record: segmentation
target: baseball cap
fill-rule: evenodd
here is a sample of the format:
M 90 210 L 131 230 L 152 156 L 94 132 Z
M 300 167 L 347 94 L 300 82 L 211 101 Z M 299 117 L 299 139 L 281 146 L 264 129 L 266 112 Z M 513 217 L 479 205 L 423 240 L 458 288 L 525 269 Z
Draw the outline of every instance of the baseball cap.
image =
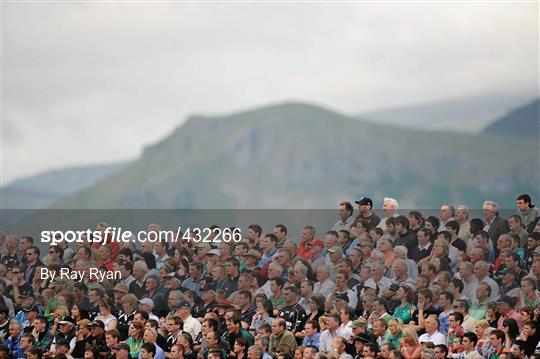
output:
M 96 321 L 92 321 L 89 325 L 88 323 L 88 327 L 92 328 L 93 327 L 99 327 L 103 329 L 105 329 L 105 325 L 104 325 L 103 321 L 99 320 L 94 320 Z
M 35 298 L 35 296 L 33 292 L 34 291 L 28 291 L 21 293 L 19 296 L 20 299 Z
M 177 308 L 183 308 L 188 307 L 186 308 L 191 308 L 191 303 L 190 305 L 187 301 L 183 300 L 184 301 L 180 301 L 177 305 L 174 306 Z
M 368 324 L 367 322 L 364 318 L 360 318 L 355 320 L 354 320 L 351 325 L 351 328 L 354 329 L 360 327 L 362 327 L 367 328 Z
M 311 243 L 311 247 L 315 247 L 317 246 L 321 248 L 324 248 L 325 245 L 323 241 L 316 239 L 318 240 L 313 240 Z
M 341 247 L 339 246 L 334 246 L 329 249 L 328 248 L 328 252 L 332 253 L 336 253 L 340 255 L 341 256 L 343 255 L 343 251 Z
M 368 205 L 373 206 L 373 202 L 370 198 L 366 197 L 362 197 L 358 200 L 354 202 L 357 204 L 362 205 Z
M 511 307 L 514 307 L 515 303 L 515 298 L 507 295 L 502 295 L 499 300 L 496 301 L 497 304 L 506 303 Z
M 30 312 L 34 311 L 39 312 L 39 310 L 37 306 L 33 304 L 33 305 L 30 306 L 26 308 L 21 309 L 25 312 Z
M 336 301 L 337 300 L 342 300 L 348 303 L 349 302 L 349 298 L 347 293 L 346 292 L 344 293 L 336 293 L 334 297 Z
M 257 250 L 251 249 L 246 253 L 246 256 L 249 256 L 258 260 L 260 260 L 262 257 L 260 253 Z
M 124 283 L 117 283 L 113 289 L 113 291 L 125 293 L 129 293 L 129 289 L 127 285 Z
M 144 298 L 140 300 L 139 299 L 139 303 L 143 305 L 147 305 L 153 308 L 154 307 L 154 303 L 152 299 L 148 298 Z
M 220 256 L 221 254 L 219 250 L 217 249 L 210 249 L 212 250 L 208 251 L 206 255 L 213 255 Z
M 69 316 L 66 316 L 62 318 L 62 320 L 58 323 L 61 325 L 69 324 L 74 325 L 76 324 L 75 319 Z

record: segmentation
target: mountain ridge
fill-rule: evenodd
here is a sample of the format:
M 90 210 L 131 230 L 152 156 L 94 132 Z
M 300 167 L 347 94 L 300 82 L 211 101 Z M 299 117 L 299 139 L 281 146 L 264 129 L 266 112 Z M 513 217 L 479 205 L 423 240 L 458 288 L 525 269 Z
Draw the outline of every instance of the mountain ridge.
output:
M 513 204 L 514 191 L 535 191 L 539 176 L 533 170 L 504 160 L 515 153 L 530 153 L 535 144 L 531 141 L 520 142 L 510 139 L 487 135 L 453 134 L 402 129 L 357 120 L 324 108 L 296 102 L 285 102 L 251 110 L 213 117 L 198 115 L 185 122 L 161 141 L 145 148 L 141 157 L 120 171 L 103 179 L 91 187 L 60 202 L 54 208 L 329 208 L 345 198 L 354 198 L 367 194 L 374 198 L 389 195 L 402 199 L 403 205 L 434 207 L 440 205 L 440 201 L 452 201 L 479 206 L 477 202 L 487 197 Z

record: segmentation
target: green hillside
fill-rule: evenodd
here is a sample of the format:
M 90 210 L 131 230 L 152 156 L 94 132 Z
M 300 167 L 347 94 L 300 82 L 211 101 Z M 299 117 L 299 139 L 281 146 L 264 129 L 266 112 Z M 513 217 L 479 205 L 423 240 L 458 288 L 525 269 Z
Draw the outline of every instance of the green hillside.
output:
M 30 177 L 19 179 L 4 187 L 0 188 L 1 194 L 1 199 L 0 208 L 15 209 L 34 209 L 47 208 L 65 197 L 76 193 L 94 184 L 105 177 L 113 173 L 118 171 L 126 165 L 125 161 L 118 163 L 72 167 L 57 170 L 47 171 Z
M 338 201 L 368 195 L 376 200 L 379 207 L 384 195 L 399 197 L 402 207 L 413 206 L 428 208 L 438 207 L 444 200 L 479 208 L 483 199 L 490 198 L 513 208 L 515 194 L 528 191 L 536 197 L 539 180 L 537 142 L 483 135 L 471 135 L 401 129 L 359 121 L 319 107 L 300 103 L 285 103 L 222 117 L 193 117 L 162 141 L 145 149 L 141 158 L 89 188 L 58 203 L 55 208 L 334 208 Z
M 507 135 L 519 137 L 538 138 L 540 137 L 540 99 L 537 99 L 532 102 L 518 108 L 510 112 L 487 127 L 484 131 L 484 133 L 499 135 Z

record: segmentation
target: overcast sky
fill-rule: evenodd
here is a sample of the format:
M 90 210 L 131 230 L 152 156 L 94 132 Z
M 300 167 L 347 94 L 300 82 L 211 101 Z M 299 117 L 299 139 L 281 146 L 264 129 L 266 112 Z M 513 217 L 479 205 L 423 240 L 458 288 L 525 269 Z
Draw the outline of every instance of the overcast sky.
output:
M 538 93 L 538 3 L 410 4 L 342 3 L 338 4 L 236 3 L 214 4 L 160 3 L 14 3 L 3 3 L 3 54 L 2 173 L 0 185 L 16 178 L 70 165 L 110 162 L 137 157 L 144 145 L 156 142 L 177 126 L 191 113 L 224 113 L 289 99 L 313 102 L 350 114 L 378 108 L 496 92 Z

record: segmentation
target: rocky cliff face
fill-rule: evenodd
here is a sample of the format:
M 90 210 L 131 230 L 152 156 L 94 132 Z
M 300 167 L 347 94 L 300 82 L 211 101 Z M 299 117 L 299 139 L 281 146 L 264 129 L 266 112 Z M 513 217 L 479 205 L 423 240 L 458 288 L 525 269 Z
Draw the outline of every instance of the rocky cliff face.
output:
M 141 158 L 89 188 L 57 204 L 58 208 L 334 208 L 338 201 L 368 195 L 380 202 L 385 195 L 401 198 L 401 206 L 437 207 L 444 201 L 460 202 L 478 208 L 483 200 L 489 197 L 513 208 L 515 195 L 529 190 L 534 195 L 538 181 L 536 141 L 523 141 L 486 135 L 470 135 L 401 129 L 359 121 L 319 107 L 300 103 L 285 103 L 222 117 L 193 117 L 162 141 L 145 149 Z

